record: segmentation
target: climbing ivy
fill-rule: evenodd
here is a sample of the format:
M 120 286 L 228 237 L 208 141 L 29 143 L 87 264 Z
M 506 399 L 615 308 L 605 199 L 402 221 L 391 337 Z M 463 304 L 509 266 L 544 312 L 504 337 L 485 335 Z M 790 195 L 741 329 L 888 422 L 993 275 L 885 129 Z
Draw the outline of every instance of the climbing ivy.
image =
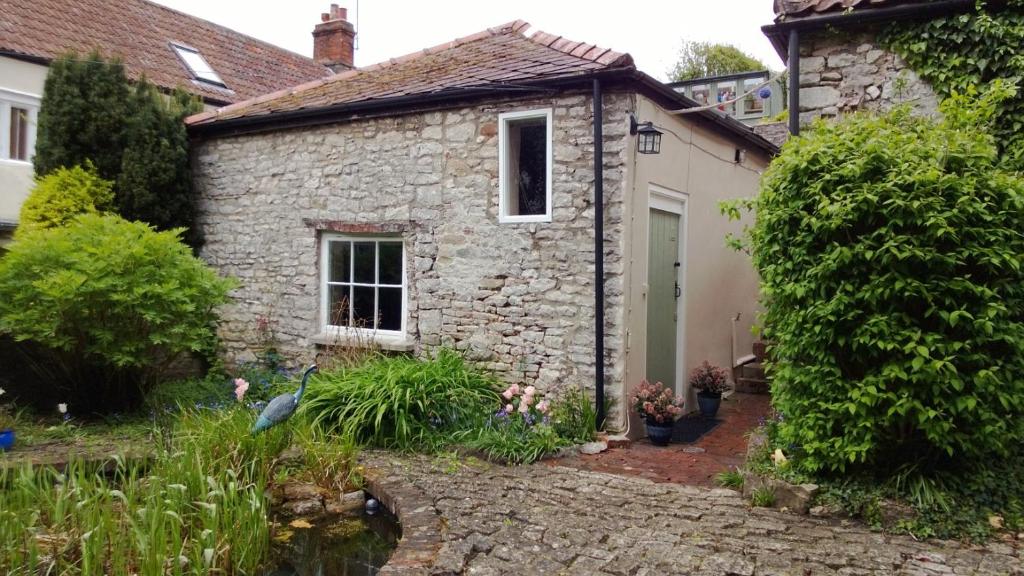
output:
M 889 48 L 903 57 L 914 71 L 931 84 L 941 97 L 947 97 L 954 93 L 964 93 L 970 86 L 981 88 L 999 78 L 1019 85 L 1024 75 L 1024 0 L 1008 0 L 998 3 L 998 9 L 981 0 L 973 11 L 920 22 L 892 24 L 882 33 L 882 40 Z M 1018 91 L 1016 96 L 1003 102 L 997 112 L 994 130 L 1002 154 L 1008 166 L 1019 170 L 1024 169 L 1024 91 Z

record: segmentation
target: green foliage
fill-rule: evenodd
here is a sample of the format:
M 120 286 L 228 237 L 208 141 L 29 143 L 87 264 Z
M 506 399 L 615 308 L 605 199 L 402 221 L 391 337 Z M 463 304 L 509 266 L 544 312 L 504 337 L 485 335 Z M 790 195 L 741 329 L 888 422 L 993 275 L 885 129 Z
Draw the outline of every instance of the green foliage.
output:
M 798 464 L 807 471 L 869 467 L 888 477 L 911 455 L 926 469 L 949 467 L 955 462 L 981 462 L 1001 458 L 1024 439 L 1024 291 L 1024 237 L 1019 232 L 1024 210 L 1024 179 L 999 167 L 994 138 L 977 127 L 1006 91 L 1002 87 L 975 104 L 960 95 L 943 103 L 944 121 L 916 118 L 901 108 L 883 116 L 853 115 L 841 123 L 820 122 L 802 138 L 792 139 L 766 173 L 756 205 L 757 221 L 751 237 L 754 261 L 762 279 L 765 338 L 772 342 L 773 402 L 786 418 L 779 426 L 780 446 L 794 446 Z
M 160 230 L 186 227 L 185 239 L 191 246 L 198 247 L 202 240 L 194 229 L 195 209 L 189 165 L 187 134 L 183 119 L 201 109 L 201 103 L 181 89 L 166 97 L 144 78 L 129 83 L 120 61 L 105 60 L 101 54 L 95 52 L 83 58 L 70 54 L 57 59 L 50 66 L 40 110 L 34 166 L 36 175 L 41 178 L 60 168 L 92 163 L 101 178 L 115 182 L 115 202 L 118 212 L 127 219 L 145 221 Z
M 17 232 L 19 237 L 31 231 L 64 226 L 79 215 L 108 212 L 113 206 L 113 183 L 99 177 L 91 163 L 87 161 L 85 167 L 60 168 L 41 178 L 37 179 L 31 192 L 22 205 Z
M 311 379 L 299 411 L 326 430 L 341 433 L 369 445 L 407 449 L 426 446 L 449 440 L 451 435 L 471 429 L 498 403 L 497 384 L 493 377 L 474 370 L 456 353 L 450 350 L 441 350 L 433 360 L 421 361 L 404 356 L 378 356 L 361 365 L 319 374 Z
M 161 575 L 171 573 L 254 573 L 269 551 L 268 503 L 264 492 L 271 479 L 275 456 L 288 444 L 287 434 L 281 429 L 255 438 L 248 432 L 255 415 L 244 410 L 187 412 L 163 438 L 153 461 L 147 465 L 115 460 L 112 477 L 94 471 L 81 462 L 72 462 L 63 473 L 47 467 L 0 468 L 0 516 L 0 566 L 4 573 L 117 574 Z
M 40 381 L 31 383 L 36 388 L 49 388 L 75 397 L 58 400 L 80 404 L 75 409 L 100 408 L 105 401 L 115 405 L 142 400 L 137 390 L 129 389 L 146 382 L 183 352 L 200 351 L 213 339 L 210 321 L 214 307 L 224 302 L 233 282 L 219 277 L 179 241 L 179 231 L 157 232 L 140 222 L 129 222 L 116 216 L 83 215 L 67 227 L 34 232 L 19 239 L 0 263 L 0 332 L 16 341 L 29 343 Z
M 914 71 L 931 84 L 942 97 L 985 85 L 999 79 L 1014 81 L 1024 78 L 1024 56 L 1018 48 L 1024 44 L 1024 1 L 1012 0 L 1006 8 L 991 10 L 982 1 L 973 12 L 946 16 L 925 21 L 902 21 L 889 27 L 883 37 L 888 46 L 902 56 Z M 994 128 L 1001 150 L 1010 165 L 1017 169 L 1024 169 L 1024 94 L 1017 95 L 1000 103 Z
M 533 462 L 566 446 L 570 445 L 571 441 L 559 435 L 552 426 L 545 424 L 529 425 L 521 419 L 506 419 L 502 420 L 492 419 L 489 424 L 480 430 L 476 437 L 470 439 L 466 444 L 471 448 L 482 452 L 492 459 L 511 464 L 524 464 Z
M 551 423 L 557 435 L 568 440 L 572 443 L 579 444 L 592 441 L 597 428 L 597 415 L 594 403 L 581 388 L 570 388 L 556 399 L 552 404 L 550 417 Z
M 128 114 L 129 88 L 123 65 L 117 60 L 106 60 L 96 51 L 82 58 L 72 54 L 59 57 L 50 64 L 39 111 L 35 154 L 33 160 L 36 177 L 43 177 L 59 168 L 84 165 L 91 160 L 100 177 L 114 182 L 120 174 L 124 147 L 125 121 Z
M 774 491 L 768 487 L 761 487 L 754 490 L 751 495 L 751 502 L 753 506 L 770 508 L 774 505 L 776 497 Z
M 736 490 L 741 490 L 744 483 L 744 478 L 741 472 L 736 469 L 720 472 L 716 477 L 716 481 L 719 486 Z
M 185 242 L 194 247 L 201 245 L 200 233 L 194 228 L 195 207 L 189 163 L 188 142 L 184 118 L 200 110 L 198 100 L 181 90 L 166 99 L 148 82 L 137 82 L 130 98 L 131 115 L 125 121 L 125 145 L 120 173 L 117 182 L 117 203 L 120 214 L 127 219 L 145 221 L 160 230 L 187 228 Z
M 669 77 L 674 81 L 680 81 L 741 72 L 765 70 L 769 67 L 762 62 L 731 45 L 725 44 L 714 44 L 706 42 L 684 41 L 680 48 L 677 62 L 669 72 Z

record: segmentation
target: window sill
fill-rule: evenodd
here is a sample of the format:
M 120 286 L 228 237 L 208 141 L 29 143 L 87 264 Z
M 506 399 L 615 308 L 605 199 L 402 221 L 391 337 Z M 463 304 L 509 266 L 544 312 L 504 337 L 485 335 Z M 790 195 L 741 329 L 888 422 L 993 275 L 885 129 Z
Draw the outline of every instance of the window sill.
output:
M 499 224 L 520 224 L 543 223 L 551 223 L 553 218 L 549 215 L 523 216 L 505 216 L 499 216 Z
M 414 342 L 405 337 L 393 336 L 345 335 L 347 334 L 322 332 L 311 337 L 310 340 L 315 344 L 323 346 L 345 346 L 366 348 L 371 347 L 376 347 L 387 351 L 410 352 L 414 350 L 415 346 Z
M 18 160 L 16 159 L 0 158 L 0 164 L 3 164 L 15 166 L 27 167 L 32 168 L 32 161 Z

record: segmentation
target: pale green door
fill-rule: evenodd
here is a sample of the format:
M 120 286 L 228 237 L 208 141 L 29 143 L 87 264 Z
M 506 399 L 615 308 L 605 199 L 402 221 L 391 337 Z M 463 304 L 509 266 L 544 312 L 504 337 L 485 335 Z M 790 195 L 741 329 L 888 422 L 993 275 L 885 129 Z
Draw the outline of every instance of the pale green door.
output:
M 681 289 L 678 283 L 680 270 L 679 229 L 680 215 L 651 208 L 650 214 L 649 268 L 648 272 L 646 377 L 649 382 L 662 382 L 670 388 L 676 390 L 677 334 L 677 300 L 681 295 Z

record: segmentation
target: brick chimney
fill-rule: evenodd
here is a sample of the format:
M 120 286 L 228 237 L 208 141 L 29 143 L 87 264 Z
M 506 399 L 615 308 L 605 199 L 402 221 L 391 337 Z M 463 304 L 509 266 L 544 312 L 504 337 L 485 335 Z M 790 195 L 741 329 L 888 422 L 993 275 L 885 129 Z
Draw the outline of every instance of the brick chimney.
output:
M 354 41 L 356 33 L 354 26 L 347 19 L 347 10 L 331 3 L 330 13 L 323 13 L 321 17 L 322 22 L 316 25 L 313 32 L 314 44 L 314 60 L 336 72 L 340 72 L 354 68 Z

